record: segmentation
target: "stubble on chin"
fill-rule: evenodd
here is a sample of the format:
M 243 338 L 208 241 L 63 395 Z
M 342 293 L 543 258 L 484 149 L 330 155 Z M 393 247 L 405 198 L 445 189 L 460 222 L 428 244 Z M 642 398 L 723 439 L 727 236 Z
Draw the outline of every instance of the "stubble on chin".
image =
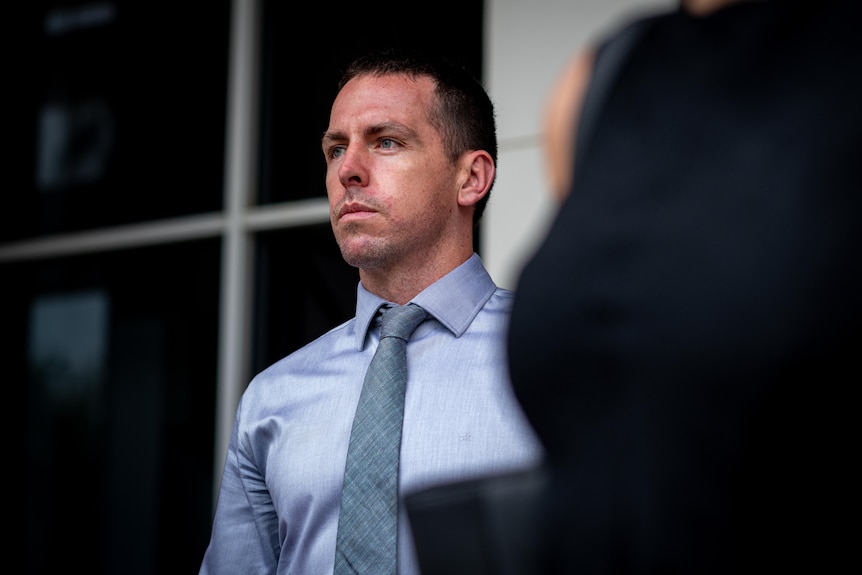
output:
M 382 267 L 394 257 L 394 251 L 384 238 L 370 236 L 351 229 L 354 226 L 348 226 L 336 234 L 336 240 L 345 262 L 354 267 L 370 270 Z

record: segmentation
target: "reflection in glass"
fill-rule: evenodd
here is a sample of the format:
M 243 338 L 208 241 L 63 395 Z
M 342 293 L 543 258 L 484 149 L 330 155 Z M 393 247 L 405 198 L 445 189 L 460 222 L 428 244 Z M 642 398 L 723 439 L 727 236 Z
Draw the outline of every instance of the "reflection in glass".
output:
M 98 438 L 101 431 L 100 421 L 104 414 L 101 398 L 105 378 L 107 341 L 108 298 L 104 291 L 93 291 L 62 293 L 35 298 L 30 308 L 28 358 L 31 384 L 29 430 L 28 436 L 31 462 L 39 472 L 32 475 L 36 483 L 48 488 L 43 490 L 44 498 L 33 498 L 34 514 L 40 521 L 31 523 L 39 540 L 50 541 L 50 527 L 62 520 L 56 515 L 63 510 L 53 505 L 50 486 L 63 483 L 64 490 L 74 486 L 86 473 L 79 473 L 81 464 L 89 466 L 94 463 L 92 445 Z M 87 491 L 75 491 L 83 496 Z
M 43 192 L 76 186 L 93 184 L 103 178 L 111 159 L 115 131 L 113 115 L 107 103 L 102 101 L 90 101 L 74 105 L 60 102 L 46 103 L 40 111 L 39 122 L 36 179 L 37 188 Z
M 9 460 L 23 462 L 15 475 L 22 497 L 12 515 L 25 565 L 20 571 L 33 574 L 66 572 L 71 567 L 90 575 L 195 573 L 209 536 L 212 501 L 218 325 L 220 240 L 207 240 L 29 263 L 0 265 L 0 335 L 4 342 L 3 380 L 9 393 L 9 405 L 21 406 L 23 441 L 14 443 Z
M 104 376 L 107 339 L 108 299 L 105 293 L 98 291 L 92 291 L 39 297 L 32 303 L 30 325 L 29 360 L 31 371 L 54 403 L 77 403 L 83 400 L 90 390 L 97 390 L 102 383 Z

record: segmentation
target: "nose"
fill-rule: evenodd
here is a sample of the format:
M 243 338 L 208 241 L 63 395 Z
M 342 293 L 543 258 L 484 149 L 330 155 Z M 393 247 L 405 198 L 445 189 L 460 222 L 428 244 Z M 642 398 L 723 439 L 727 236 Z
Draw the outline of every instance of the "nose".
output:
M 357 145 L 349 145 L 344 150 L 344 154 L 338 168 L 338 176 L 341 184 L 345 187 L 364 185 L 368 183 L 368 159 L 367 154 L 361 146 Z

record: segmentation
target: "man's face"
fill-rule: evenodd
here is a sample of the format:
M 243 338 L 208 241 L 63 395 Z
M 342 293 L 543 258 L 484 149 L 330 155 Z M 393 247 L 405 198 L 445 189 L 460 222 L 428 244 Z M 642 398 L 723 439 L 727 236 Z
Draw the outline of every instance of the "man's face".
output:
M 427 76 L 414 80 L 398 75 L 356 77 L 348 82 L 337 96 L 331 110 L 330 123 L 321 143 L 327 163 L 326 184 L 330 207 L 331 224 L 344 259 L 351 265 L 367 270 L 391 270 L 416 258 L 429 257 L 445 238 L 456 220 L 458 185 L 456 168 L 446 157 L 441 136 L 426 117 L 433 100 L 434 83 Z

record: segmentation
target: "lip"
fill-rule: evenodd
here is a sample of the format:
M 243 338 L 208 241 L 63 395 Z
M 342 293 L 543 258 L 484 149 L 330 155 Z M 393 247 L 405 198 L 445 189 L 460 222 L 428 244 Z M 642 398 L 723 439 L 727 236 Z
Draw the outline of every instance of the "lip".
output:
M 349 204 L 345 204 L 339 211 L 338 216 L 339 220 L 349 220 L 366 218 L 377 214 L 376 210 L 364 205 L 355 203 L 351 203 Z

